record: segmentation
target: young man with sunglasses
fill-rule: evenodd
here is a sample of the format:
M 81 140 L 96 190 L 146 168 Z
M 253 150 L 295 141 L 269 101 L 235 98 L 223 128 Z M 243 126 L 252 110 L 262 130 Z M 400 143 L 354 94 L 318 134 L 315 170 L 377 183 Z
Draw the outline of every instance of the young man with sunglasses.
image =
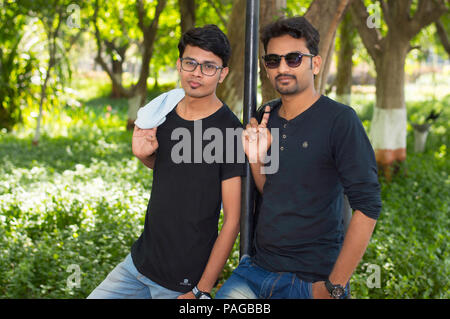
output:
M 228 160 L 227 152 L 232 150 L 237 157 L 237 151 L 229 148 L 241 143 L 237 137 L 232 146 L 228 142 L 222 147 L 224 160 L 210 161 L 202 157 L 207 140 L 195 140 L 209 129 L 220 130 L 225 137 L 227 129 L 242 129 L 242 124 L 229 108 L 215 94 L 217 85 L 224 80 L 228 72 L 227 65 L 231 52 L 228 40 L 223 32 L 214 24 L 186 31 L 179 43 L 179 58 L 176 63 L 184 95 L 165 116 L 165 120 L 157 127 L 142 130 L 137 125 L 154 119 L 138 118 L 133 136 L 133 153 L 147 166 L 154 170 L 151 197 L 148 204 L 143 233 L 133 245 L 130 253 L 91 294 L 88 298 L 183 298 L 209 299 L 211 291 L 230 253 L 239 231 L 241 187 L 241 176 L 245 174 L 243 163 Z M 183 155 L 184 162 L 174 158 L 174 149 L 182 142 L 191 147 L 183 148 L 183 152 L 193 150 Z M 223 225 L 218 235 L 218 225 L 221 203 L 223 204 Z M 176 132 L 186 132 L 181 142 Z M 199 150 L 194 146 L 198 143 L 202 146 Z M 159 114 L 157 109 L 154 116 Z
M 242 137 L 245 152 L 249 160 L 256 186 L 262 197 L 257 217 L 252 256 L 243 256 L 239 265 L 217 293 L 216 298 L 344 298 L 348 292 L 348 282 L 364 253 L 371 236 L 381 209 L 380 190 L 374 153 L 361 122 L 353 109 L 319 94 L 314 87 L 314 77 L 320 71 L 321 59 L 318 51 L 319 33 L 303 16 L 275 21 L 263 29 L 261 37 L 265 52 L 264 61 L 267 75 L 281 97 L 263 108 L 264 112 L 260 123 L 253 117 L 248 125 Z M 344 193 L 348 196 L 350 204 L 354 212 L 344 239 L 342 208 Z M 273 174 L 265 173 L 265 155 L 279 151 L 279 170 Z M 277 149 L 272 148 L 274 135 L 269 132 L 274 129 L 278 130 L 279 141 Z

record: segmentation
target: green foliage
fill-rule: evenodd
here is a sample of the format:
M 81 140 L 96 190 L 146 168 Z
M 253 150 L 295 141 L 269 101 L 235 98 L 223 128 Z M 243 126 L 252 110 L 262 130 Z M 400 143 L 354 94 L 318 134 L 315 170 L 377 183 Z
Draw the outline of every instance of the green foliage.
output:
M 450 284 L 448 279 L 450 275 L 448 244 L 450 237 L 450 208 L 448 200 L 450 196 L 450 163 L 447 159 L 447 149 L 450 144 L 450 131 L 448 125 L 450 118 L 450 94 L 440 100 L 413 101 L 407 103 L 409 123 L 414 119 L 425 117 L 433 110 L 442 110 L 441 114 L 431 128 L 425 153 L 419 154 L 409 151 L 407 161 L 400 168 L 400 173 L 390 184 L 381 179 L 383 208 L 374 233 L 364 258 L 352 278 L 353 297 L 358 298 L 449 298 Z M 367 266 L 375 265 L 380 267 L 381 282 L 379 288 L 369 288 L 374 274 Z M 407 150 L 413 150 L 414 140 L 413 129 L 408 125 Z M 361 118 L 371 118 L 367 114 L 368 107 L 363 107 L 359 114 Z
M 2 256 L 0 260 L 0 295 L 4 298 L 84 298 L 128 252 L 132 243 L 142 231 L 143 220 L 152 180 L 152 174 L 131 155 L 131 133 L 123 129 L 124 110 L 108 105 L 89 108 L 67 108 L 62 117 L 53 117 L 53 129 L 70 125 L 63 136 L 51 131 L 44 135 L 39 148 L 30 146 L 31 132 L 24 132 L 25 138 L 19 138 L 2 132 L 0 148 L 2 163 L 0 167 L 0 236 L 0 252 Z M 73 263 L 81 268 L 81 288 L 71 288 L 65 283 L 70 274 L 67 270 Z
M 286 6 L 285 15 L 288 17 L 299 16 L 303 16 L 313 1 L 311 0 L 300 0 L 302 1 L 294 0 L 287 0 L 286 2 Z
M 448 242 L 450 238 L 449 216 L 450 180 L 448 173 L 450 169 L 449 163 L 443 158 L 436 158 L 435 154 L 436 150 L 430 151 L 424 154 L 408 154 L 407 169 L 407 176 L 398 177 L 390 184 L 382 182 L 382 190 L 383 210 L 370 244 L 360 266 L 353 276 L 352 283 L 355 298 L 449 298 L 450 287 L 448 278 L 450 274 L 449 263 Z M 381 267 L 381 284 L 379 288 L 369 288 L 367 282 L 371 274 L 365 268 L 370 264 Z
M 32 76 L 35 69 L 36 59 L 32 52 L 25 52 L 21 49 L 20 44 L 24 35 L 24 27 L 27 23 L 25 16 L 21 15 L 21 9 L 14 3 L 6 3 L 0 6 L 0 106 L 0 127 L 10 131 L 14 125 L 22 120 L 22 110 L 21 105 L 27 104 L 31 104 L 31 98 L 26 90 L 30 90 L 32 85 Z

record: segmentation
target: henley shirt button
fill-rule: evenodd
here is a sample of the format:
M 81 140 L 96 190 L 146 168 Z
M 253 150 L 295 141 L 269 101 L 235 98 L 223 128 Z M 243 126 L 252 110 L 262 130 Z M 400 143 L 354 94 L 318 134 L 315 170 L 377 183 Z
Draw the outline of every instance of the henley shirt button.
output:
M 283 124 L 283 128 L 286 128 L 287 126 L 287 124 Z
M 280 150 L 283 151 L 284 149 L 283 145 L 282 147 L 281 145 Z
M 282 136 L 283 139 L 286 139 L 286 135 L 284 133 Z

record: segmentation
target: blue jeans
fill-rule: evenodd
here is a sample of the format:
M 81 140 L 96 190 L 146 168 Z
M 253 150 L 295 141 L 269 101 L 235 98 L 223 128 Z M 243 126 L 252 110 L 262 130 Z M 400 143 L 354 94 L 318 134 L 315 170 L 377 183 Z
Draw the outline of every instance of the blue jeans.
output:
M 138 272 L 133 262 L 130 254 L 128 254 L 124 261 L 117 265 L 100 285 L 96 287 L 92 293 L 88 297 L 88 299 L 175 299 L 183 293 L 164 288 Z
M 285 299 L 312 299 L 312 283 L 300 280 L 295 273 L 283 272 L 270 272 L 254 264 L 249 256 L 244 256 L 238 266 L 216 294 L 216 299 Z

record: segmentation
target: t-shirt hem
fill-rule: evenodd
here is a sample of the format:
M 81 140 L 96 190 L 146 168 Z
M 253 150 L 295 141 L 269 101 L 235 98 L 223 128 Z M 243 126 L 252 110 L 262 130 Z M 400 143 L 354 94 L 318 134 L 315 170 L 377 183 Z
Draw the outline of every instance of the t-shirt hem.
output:
M 186 291 L 186 289 L 180 289 L 180 287 L 168 283 L 163 280 L 161 280 L 153 275 L 147 272 L 143 271 L 140 268 L 134 261 L 133 254 L 131 254 L 132 260 L 134 265 L 139 273 L 147 278 L 152 281 L 164 288 L 178 292 L 182 293 L 186 293 L 192 290 L 193 287 L 189 287 Z

